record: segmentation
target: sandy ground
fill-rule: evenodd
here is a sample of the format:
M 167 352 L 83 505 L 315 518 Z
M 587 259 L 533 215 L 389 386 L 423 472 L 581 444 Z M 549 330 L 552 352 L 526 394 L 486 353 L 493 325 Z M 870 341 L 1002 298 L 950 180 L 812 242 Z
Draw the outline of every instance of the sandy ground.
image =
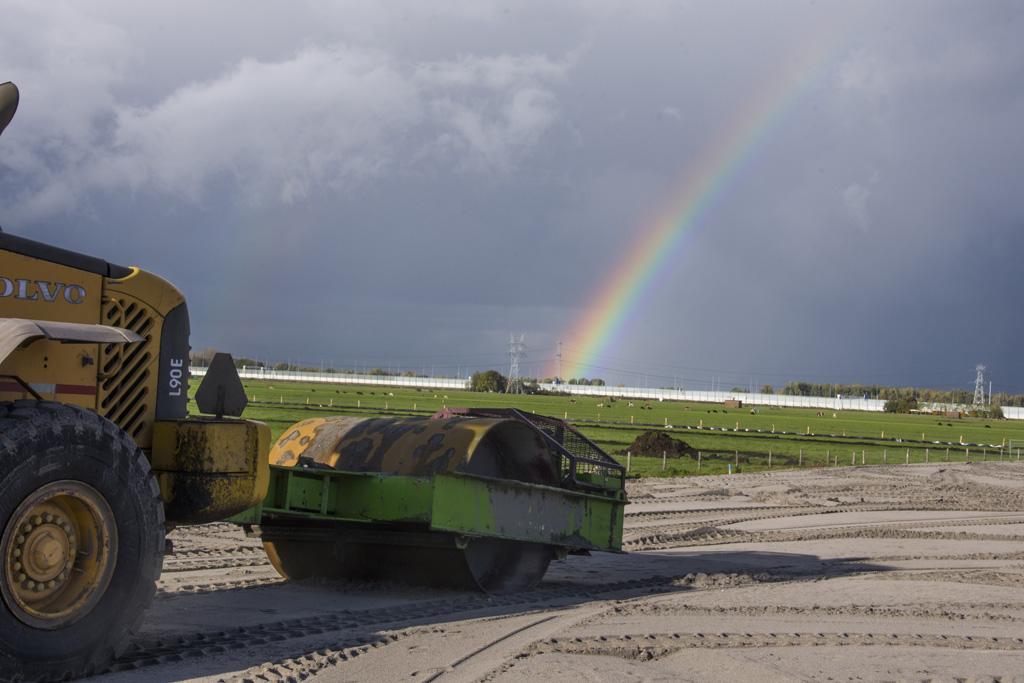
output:
M 258 544 L 227 523 L 186 528 L 173 533 L 175 553 L 167 558 L 159 592 L 139 638 L 111 671 L 90 681 L 392 681 L 534 681 L 538 679 L 601 681 L 661 680 L 720 681 L 1024 681 L 1024 466 L 1014 463 L 849 468 L 632 482 L 626 517 L 626 553 L 575 557 L 553 564 L 540 588 L 505 598 L 391 585 L 282 581 L 266 563 Z

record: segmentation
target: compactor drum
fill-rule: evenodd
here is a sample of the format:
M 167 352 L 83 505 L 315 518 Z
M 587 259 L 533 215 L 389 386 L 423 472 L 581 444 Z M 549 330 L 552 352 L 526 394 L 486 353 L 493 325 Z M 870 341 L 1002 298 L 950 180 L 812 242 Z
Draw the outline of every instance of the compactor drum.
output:
M 290 427 L 271 450 L 270 463 L 282 467 L 329 468 L 349 472 L 425 477 L 453 473 L 551 486 L 559 484 L 558 460 L 538 434 L 521 422 L 507 419 L 457 417 L 443 418 L 370 419 L 346 417 L 328 417 L 306 420 Z M 545 544 L 490 538 L 474 538 L 458 545 L 437 543 L 443 540 L 426 538 L 415 544 L 408 534 L 399 537 L 379 528 L 372 537 L 363 531 L 357 540 L 343 535 L 318 541 L 264 540 L 268 556 L 281 574 L 290 578 L 318 576 L 370 579 L 387 578 L 400 581 L 478 588 L 490 592 L 505 592 L 529 588 L 542 578 L 556 550 Z M 432 540 L 438 545 L 421 542 Z

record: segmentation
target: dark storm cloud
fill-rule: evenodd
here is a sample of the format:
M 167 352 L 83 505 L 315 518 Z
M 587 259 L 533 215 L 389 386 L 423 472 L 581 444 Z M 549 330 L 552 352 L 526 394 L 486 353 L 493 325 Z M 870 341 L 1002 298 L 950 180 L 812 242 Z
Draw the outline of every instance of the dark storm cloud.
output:
M 730 384 L 781 382 L 791 378 L 949 385 L 970 383 L 975 362 L 988 362 L 997 385 L 1024 391 L 1018 347 L 1024 328 L 1019 308 L 1024 206 L 1017 168 L 1024 146 L 1020 9 L 1013 3 L 578 3 L 281 4 L 262 7 L 178 3 L 168 9 L 112 3 L 7 3 L 0 27 L 0 62 L 24 92 L 19 116 L 0 142 L 0 191 L 5 229 L 153 269 L 180 285 L 190 298 L 195 343 L 278 359 L 460 367 L 499 364 L 509 331 L 526 331 L 534 370 L 675 187 L 687 164 L 802 45 L 826 31 L 835 47 L 820 79 L 789 108 L 635 310 L 626 334 L 591 373 L 614 378 L 614 368 L 700 382 L 717 375 Z

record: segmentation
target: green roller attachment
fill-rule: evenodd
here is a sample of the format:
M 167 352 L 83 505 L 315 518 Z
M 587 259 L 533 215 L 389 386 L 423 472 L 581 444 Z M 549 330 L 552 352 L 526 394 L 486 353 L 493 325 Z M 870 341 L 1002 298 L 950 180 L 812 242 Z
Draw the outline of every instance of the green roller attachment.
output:
M 625 499 L 623 468 L 575 429 L 560 420 L 504 409 L 463 409 L 438 414 L 433 418 L 373 419 L 336 416 L 308 419 L 287 428 L 271 451 L 268 494 L 261 505 L 233 519 L 262 540 L 271 564 L 290 580 L 313 577 L 382 580 L 474 587 L 491 593 L 526 590 L 540 581 L 552 559 L 595 551 L 620 551 Z
M 541 485 L 455 473 L 425 477 L 348 472 L 317 468 L 292 468 L 272 466 L 269 493 L 262 504 L 232 519 L 237 522 L 262 527 L 320 525 L 325 522 L 362 526 L 444 532 L 469 538 L 482 537 L 548 545 L 566 549 L 616 551 L 621 550 L 624 494 L 600 495 Z

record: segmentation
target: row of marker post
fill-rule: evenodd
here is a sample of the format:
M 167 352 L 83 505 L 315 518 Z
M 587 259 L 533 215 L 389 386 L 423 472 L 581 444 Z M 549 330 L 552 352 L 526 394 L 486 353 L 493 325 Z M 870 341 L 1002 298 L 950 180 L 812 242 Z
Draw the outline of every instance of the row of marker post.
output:
M 825 466 L 839 466 L 839 454 L 832 456 L 831 449 L 826 449 Z M 739 465 L 739 455 L 738 450 L 734 450 L 733 463 L 729 463 L 729 472 L 733 472 L 733 466 L 738 469 Z M 859 465 L 867 465 L 866 448 L 859 451 Z M 697 471 L 701 471 L 703 456 L 702 451 L 697 451 Z M 667 470 L 667 451 L 662 451 L 662 472 Z M 773 450 L 769 448 L 767 462 L 768 469 L 773 467 Z M 906 448 L 904 456 L 904 464 L 910 464 L 911 454 L 911 448 Z M 851 453 L 851 466 L 857 465 L 858 452 L 854 449 Z M 631 451 L 627 451 L 626 458 L 626 471 L 629 472 L 631 468 Z M 798 456 L 798 467 L 803 467 L 804 451 L 800 448 Z M 930 463 L 930 448 L 925 448 L 924 463 Z M 888 449 L 883 449 L 882 464 L 888 464 Z M 944 462 L 951 462 L 950 448 L 946 448 Z M 970 447 L 964 449 L 964 460 L 968 461 L 970 457 Z M 1021 462 L 1021 449 L 1017 448 L 1016 453 L 1016 461 Z M 1004 449 L 999 449 L 999 460 L 1003 461 Z M 983 449 L 983 460 L 987 460 L 987 449 Z M 1010 452 L 1007 459 L 1012 461 L 1014 453 Z

